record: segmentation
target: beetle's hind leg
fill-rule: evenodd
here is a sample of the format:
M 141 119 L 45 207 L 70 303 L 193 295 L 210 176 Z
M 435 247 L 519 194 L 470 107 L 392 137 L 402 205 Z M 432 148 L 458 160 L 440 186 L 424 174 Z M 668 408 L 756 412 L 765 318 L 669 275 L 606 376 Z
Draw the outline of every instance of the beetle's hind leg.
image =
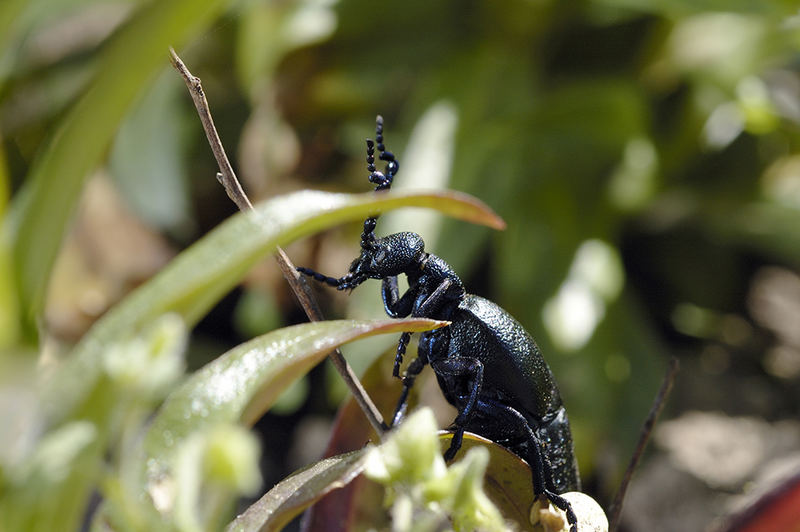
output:
M 552 504 L 566 513 L 568 523 L 570 524 L 570 532 L 577 532 L 577 517 L 574 512 L 570 503 L 564 498 L 546 489 L 543 494 Z
M 463 433 L 463 429 L 472 430 L 494 441 L 513 441 L 527 443 L 513 452 L 526 459 L 532 471 L 533 492 L 537 496 L 544 496 L 556 507 L 566 512 L 571 532 L 577 532 L 577 518 L 569 502 L 558 494 L 552 475 L 552 466 L 543 452 L 542 440 L 521 413 L 514 408 L 489 398 L 481 397 L 476 402 L 471 420 L 466 426 L 459 426 L 450 449 L 456 442 L 456 437 Z

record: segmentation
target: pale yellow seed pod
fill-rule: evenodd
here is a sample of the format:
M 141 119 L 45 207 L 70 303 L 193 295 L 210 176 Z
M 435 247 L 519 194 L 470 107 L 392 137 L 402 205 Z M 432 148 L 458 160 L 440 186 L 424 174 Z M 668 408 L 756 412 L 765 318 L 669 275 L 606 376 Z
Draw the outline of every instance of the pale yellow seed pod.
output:
M 570 503 L 578 521 L 578 532 L 608 532 L 609 526 L 606 515 L 598 503 L 588 495 L 580 492 L 569 492 L 560 495 Z M 569 525 L 565 512 L 555 507 L 545 499 L 537 499 L 532 506 L 530 512 L 530 520 L 535 530 L 545 532 L 569 532 Z

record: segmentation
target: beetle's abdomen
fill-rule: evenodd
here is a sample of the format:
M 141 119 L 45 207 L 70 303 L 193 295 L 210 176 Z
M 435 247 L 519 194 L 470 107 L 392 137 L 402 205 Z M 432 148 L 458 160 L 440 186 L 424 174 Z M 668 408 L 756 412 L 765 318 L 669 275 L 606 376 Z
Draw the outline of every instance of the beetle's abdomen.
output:
M 556 493 L 564 493 L 570 491 L 580 491 L 581 487 L 576 460 L 574 456 L 574 451 L 570 428 L 565 408 L 561 407 L 554 418 L 540 427 L 537 433 L 541 440 L 545 455 L 550 463 L 552 478 Z
M 450 328 L 449 356 L 468 356 L 477 358 L 484 364 L 484 376 L 481 396 L 490 397 L 519 411 L 527 420 L 541 442 L 542 452 L 549 463 L 550 474 L 555 492 L 560 493 L 581 489 L 569 423 L 554 377 L 534 340 L 516 320 L 496 304 L 478 296 L 467 295 L 456 310 Z M 512 439 L 504 443 L 516 454 L 529 461 L 534 460 L 527 442 L 514 443 Z M 502 428 L 495 426 L 497 440 L 502 439 Z
M 558 389 L 551 371 L 534 340 L 517 321 L 495 303 L 474 295 L 466 295 L 451 318 L 449 356 L 468 356 L 478 358 L 484 365 L 484 394 L 493 395 L 498 399 L 517 408 L 526 416 L 532 416 L 538 420 L 550 419 L 562 405 Z

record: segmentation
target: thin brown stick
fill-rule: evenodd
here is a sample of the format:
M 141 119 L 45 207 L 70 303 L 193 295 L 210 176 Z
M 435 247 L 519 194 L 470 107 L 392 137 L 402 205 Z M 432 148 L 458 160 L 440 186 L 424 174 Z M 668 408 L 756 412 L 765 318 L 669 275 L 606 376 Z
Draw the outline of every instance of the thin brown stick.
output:
M 199 78 L 193 76 L 174 50 L 170 48 L 171 63 L 184 79 L 196 108 L 209 143 L 220 170 L 217 176 L 218 181 L 222 184 L 230 198 L 242 212 L 254 209 L 252 204 L 242 188 L 230 163 L 218 134 Z M 381 415 L 339 350 L 337 349 L 329 354 L 330 359 L 342 377 L 370 423 L 378 435 L 382 437 L 385 431 L 385 425 Z M 278 246 L 275 257 L 284 276 L 308 317 L 312 321 L 322 321 L 324 317 L 305 280 L 301 277 L 285 252 Z
M 640 432 L 640 436 L 614 500 L 609 510 L 610 520 L 609 532 L 615 532 L 619 524 L 625 494 L 633 474 L 640 461 L 651 435 L 656 422 L 665 404 L 673 386 L 679 367 L 679 360 L 673 356 L 670 361 L 660 387 Z

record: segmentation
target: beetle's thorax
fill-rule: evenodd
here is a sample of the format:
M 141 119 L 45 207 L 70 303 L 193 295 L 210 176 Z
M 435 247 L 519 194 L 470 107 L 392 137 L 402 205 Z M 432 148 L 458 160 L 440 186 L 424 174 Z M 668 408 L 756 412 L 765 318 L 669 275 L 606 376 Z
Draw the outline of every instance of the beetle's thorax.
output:
M 446 280 L 450 281 L 452 291 L 464 291 L 463 283 L 450 265 L 439 257 L 433 254 L 426 253 L 424 259 L 420 262 L 419 275 L 425 278 L 426 282 L 433 286 L 434 288 Z
M 431 255 L 427 253 L 423 253 L 420 257 L 411 264 L 409 268 L 404 272 L 408 278 L 409 284 L 416 284 L 424 273 Z
M 435 255 L 426 253 L 424 258 L 419 262 L 419 268 L 407 273 L 409 285 L 417 292 L 420 303 L 430 296 L 445 283 L 448 283 L 439 305 L 425 316 L 436 319 L 449 319 L 452 312 L 466 295 L 462 281 L 451 267 L 442 259 Z

